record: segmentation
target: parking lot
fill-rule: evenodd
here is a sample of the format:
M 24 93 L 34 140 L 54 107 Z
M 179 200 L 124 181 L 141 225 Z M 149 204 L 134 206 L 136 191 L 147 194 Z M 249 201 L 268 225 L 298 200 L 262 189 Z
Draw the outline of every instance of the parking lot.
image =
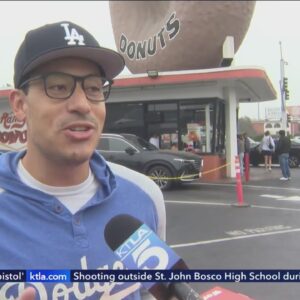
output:
M 292 181 L 280 181 L 281 173 L 279 167 L 274 167 L 271 173 L 260 167 L 250 169 L 250 181 L 243 183 L 243 201 L 250 207 L 238 207 L 231 205 L 237 203 L 236 184 L 234 180 L 223 180 L 214 183 L 202 182 L 184 185 L 174 190 L 164 192 L 167 215 L 167 241 L 179 255 L 183 257 L 191 269 L 262 269 L 300 269 L 299 255 L 300 251 L 300 168 L 292 169 Z M 300 285 L 296 283 L 213 283 L 196 283 L 192 284 L 200 293 L 206 291 L 215 286 L 220 286 L 247 295 L 256 300 L 300 299 Z

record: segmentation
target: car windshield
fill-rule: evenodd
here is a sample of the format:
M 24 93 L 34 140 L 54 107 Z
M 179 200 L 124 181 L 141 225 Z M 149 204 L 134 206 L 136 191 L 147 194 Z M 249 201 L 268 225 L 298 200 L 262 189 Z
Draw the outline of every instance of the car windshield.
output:
M 129 140 L 135 143 L 138 147 L 144 149 L 142 150 L 151 151 L 158 150 L 158 148 L 142 138 L 138 137 L 139 136 L 134 136 L 126 135 L 126 137 L 124 133 L 124 136 Z
M 143 139 L 138 137 L 137 140 L 138 144 L 145 150 L 151 150 L 149 151 L 158 150 L 158 148 L 152 144 L 147 141 Z
M 252 139 L 253 138 L 248 137 L 248 139 L 250 142 L 251 143 L 255 144 L 257 142 Z

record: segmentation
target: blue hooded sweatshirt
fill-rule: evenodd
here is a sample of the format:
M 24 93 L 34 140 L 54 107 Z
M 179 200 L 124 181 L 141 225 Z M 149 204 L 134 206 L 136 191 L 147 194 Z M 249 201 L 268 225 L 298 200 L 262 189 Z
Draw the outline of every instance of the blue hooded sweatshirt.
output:
M 20 179 L 17 173 L 18 160 L 24 156 L 25 151 L 7 153 L 0 156 L 0 269 L 47 269 L 97 269 L 102 270 L 125 269 L 124 265 L 115 255 L 105 242 L 104 235 L 104 228 L 111 218 L 119 214 L 129 214 L 146 224 L 163 239 L 165 239 L 165 210 L 162 193 L 153 181 L 141 174 L 119 165 L 108 163 L 100 155 L 95 152 L 92 157 L 90 163 L 91 170 L 101 187 L 91 199 L 77 212 L 73 214 L 57 199 L 53 196 L 25 185 Z M 24 288 L 31 285 L 35 287 L 37 291 L 36 300 L 47 300 L 62 299 L 66 300 L 85 299 L 141 299 L 141 285 L 137 283 L 98 282 L 92 283 L 51 283 L 39 282 L 22 283 L 14 282 L 0 283 L 0 300 L 17 299 Z

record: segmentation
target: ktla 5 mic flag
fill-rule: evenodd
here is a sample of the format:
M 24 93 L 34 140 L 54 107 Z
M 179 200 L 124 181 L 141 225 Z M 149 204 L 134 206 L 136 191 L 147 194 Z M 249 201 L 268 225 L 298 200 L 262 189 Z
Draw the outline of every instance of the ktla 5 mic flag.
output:
M 234 292 L 221 287 L 215 287 L 201 294 L 200 295 L 203 300 L 255 300 L 239 293 L 236 293 Z

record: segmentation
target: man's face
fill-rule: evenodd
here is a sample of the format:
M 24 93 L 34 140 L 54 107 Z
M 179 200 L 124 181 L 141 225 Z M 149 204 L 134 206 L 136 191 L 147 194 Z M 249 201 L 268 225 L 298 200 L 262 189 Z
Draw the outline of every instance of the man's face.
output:
M 27 142 L 28 154 L 33 157 L 45 159 L 63 165 L 74 165 L 83 163 L 89 160 L 92 153 L 96 146 L 104 126 L 106 112 L 104 102 L 92 102 L 87 99 L 79 81 L 77 82 L 75 90 L 71 97 L 65 100 L 52 99 L 47 96 L 44 90 L 43 80 L 37 80 L 30 83 L 27 95 L 24 95 L 23 110 L 27 125 Z M 34 72 L 33 76 L 53 72 L 61 72 L 77 76 L 86 76 L 92 74 L 100 75 L 98 67 L 91 62 L 82 59 L 68 58 L 54 60 L 42 66 Z

